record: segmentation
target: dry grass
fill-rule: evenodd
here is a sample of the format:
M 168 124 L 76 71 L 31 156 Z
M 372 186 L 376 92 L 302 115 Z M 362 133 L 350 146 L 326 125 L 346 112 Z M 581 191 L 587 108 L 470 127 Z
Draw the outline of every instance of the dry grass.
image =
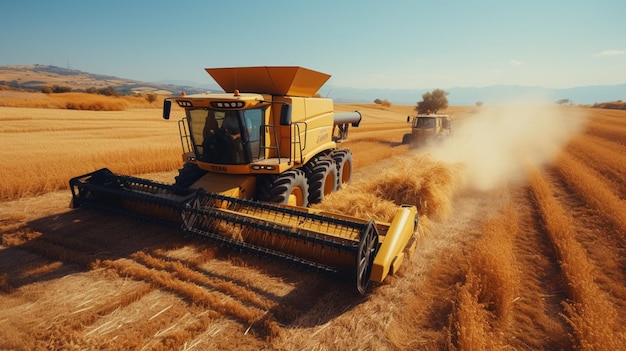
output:
M 592 169 L 575 160 L 565 152 L 557 159 L 556 166 L 558 171 L 562 173 L 567 182 L 575 189 L 591 204 L 602 211 L 614 224 L 622 234 L 622 240 L 626 242 L 626 208 L 625 201 L 621 199 L 614 193 L 612 188 L 603 181 L 603 177 Z
M 70 178 L 105 167 L 115 172 L 126 174 L 136 174 L 174 170 L 180 168 L 182 162 L 180 157 L 181 149 L 177 124 L 173 121 L 163 121 L 158 110 L 152 109 L 132 110 L 121 112 L 74 111 L 46 109 L 12 108 L 0 107 L 0 149 L 4 150 L 0 156 L 0 164 L 3 169 L 3 181 L 0 185 L 0 200 L 7 200 L 36 195 L 61 189 L 67 189 Z
M 325 210 L 343 213 L 362 218 L 372 218 L 378 221 L 387 222 L 391 221 L 399 205 L 413 205 L 417 207 L 420 215 L 439 221 L 445 221 L 450 207 L 450 203 L 460 181 L 462 170 L 462 165 L 451 165 L 436 161 L 426 155 L 414 154 L 387 160 L 393 166 L 382 171 L 377 178 L 361 181 L 357 181 L 349 186 L 347 190 L 334 193 L 327 197 L 324 202 L 315 206 Z
M 482 236 L 477 242 L 472 251 L 467 254 L 467 259 L 463 269 L 463 281 L 455 286 L 456 295 L 452 307 L 449 325 L 450 335 L 449 348 L 459 350 L 481 350 L 488 349 L 492 350 L 503 349 L 507 342 L 504 336 L 513 321 L 513 306 L 519 295 L 520 287 L 520 272 L 514 250 L 514 240 L 519 230 L 517 216 L 513 205 L 509 202 L 500 214 L 483 222 L 481 230 Z
M 611 183 L 611 187 L 619 191 L 616 193 L 622 198 L 626 198 L 626 172 L 623 171 L 626 169 L 626 160 L 623 156 L 626 152 L 626 145 L 620 145 L 586 134 L 576 138 L 569 144 L 568 149 L 570 155 L 574 155 L 585 163 L 590 164 L 593 169 L 603 175 L 604 180 Z
M 119 96 L 119 97 L 80 93 L 68 93 L 48 94 L 29 92 L 10 91 L 9 90 L 0 91 L 0 107 L 35 108 L 76 110 L 105 111 L 122 111 L 131 108 L 161 108 L 163 97 L 157 98 L 156 102 L 150 103 L 145 96 L 137 95 Z
M 621 101 L 606 102 L 600 103 L 596 103 L 592 106 L 595 108 L 612 109 L 626 110 L 626 102 L 624 102 L 620 100 Z
M 531 170 L 530 184 L 537 204 L 539 208 L 551 241 L 555 246 L 560 263 L 568 282 L 571 301 L 564 303 L 569 316 L 565 317 L 572 327 L 575 333 L 575 342 L 581 350 L 612 350 L 619 349 L 626 341 L 626 335 L 623 331 L 618 312 L 594 281 L 594 266 L 588 259 L 584 249 L 575 239 L 575 227 L 573 223 L 573 218 L 566 214 L 557 200 L 553 196 L 549 185 L 537 170 Z
M 488 120 L 497 128 L 477 137 L 487 147 L 451 161 L 400 145 L 401 135 L 408 131 L 405 115 L 413 113 L 410 106 L 337 105 L 337 110 L 361 110 L 365 117 L 361 127 L 350 130 L 350 140 L 343 145 L 354 153 L 356 179 L 347 188 L 328 197 L 320 208 L 388 222 L 400 203 L 419 206 L 421 235 L 414 257 L 407 257 L 400 270 L 380 285 L 371 286 L 367 297 L 354 297 L 342 280 L 177 235 L 176 231 L 87 211 L 64 211 L 70 194 L 45 193 L 54 186 L 19 188 L 22 183 L 50 184 L 58 172 L 62 189 L 70 177 L 105 166 L 119 173 L 137 174 L 178 168 L 180 148 L 176 123 L 161 121 L 158 109 L 136 109 L 120 112 L 0 108 L 1 147 L 9 152 L 0 155 L 10 185 L 2 189 L 4 207 L 0 207 L 0 324 L 0 349 L 117 349 L 358 350 L 618 349 L 626 342 L 621 318 L 626 308 L 623 240 L 615 238 L 623 232 L 619 218 L 624 206 L 617 189 L 624 186 L 619 166 L 624 161 L 622 129 L 626 116 L 623 111 L 588 109 L 592 115 L 583 134 L 561 150 L 579 129 L 573 121 L 566 134 L 546 133 L 535 139 L 528 137 L 537 134 L 531 120 L 512 118 L 514 129 L 504 125 L 504 117 Z M 522 166 L 486 169 L 498 173 L 497 190 L 468 189 L 467 174 L 486 176 L 483 160 L 509 166 L 528 153 L 538 157 L 530 161 L 530 177 L 518 177 Z M 146 165 L 135 163 L 137 155 L 173 160 L 173 164 Z M 460 124 L 481 119 L 468 108 L 458 110 Z M 444 151 L 471 151 L 452 142 Z M 558 114 L 546 114 L 539 117 L 560 120 Z M 565 108 L 568 117 L 579 110 Z M 36 198 L 19 197 L 31 193 L 39 194 Z

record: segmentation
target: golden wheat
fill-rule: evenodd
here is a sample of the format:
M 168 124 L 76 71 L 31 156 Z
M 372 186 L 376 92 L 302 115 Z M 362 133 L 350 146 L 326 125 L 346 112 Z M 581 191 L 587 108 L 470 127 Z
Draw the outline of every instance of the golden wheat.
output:
M 569 284 L 571 301 L 565 305 L 569 314 L 566 318 L 573 328 L 576 338 L 574 342 L 584 349 L 612 350 L 620 348 L 626 341 L 626 335 L 621 330 L 618 314 L 614 307 L 594 282 L 593 265 L 589 262 L 584 250 L 575 239 L 572 217 L 566 215 L 558 202 L 553 196 L 549 185 L 536 169 L 530 171 L 530 182 L 533 193 L 550 237 L 556 249 L 561 262 L 561 266 Z
M 613 184 L 617 189 L 621 188 L 624 195 L 626 196 L 626 168 L 626 158 L 622 155 L 626 155 L 626 145 L 622 146 L 613 143 L 590 135 L 582 135 L 571 141 L 567 148 L 571 150 L 570 154 L 583 161 L 595 170 L 601 173 L 605 179 Z
M 36 93 L 14 92 L 4 92 L 0 97 L 0 106 L 5 107 L 34 108 L 77 110 L 106 111 L 122 111 L 131 108 L 161 108 L 163 97 L 157 99 L 158 102 L 151 103 L 145 97 L 140 95 L 117 96 L 107 96 L 95 94 L 75 93 L 66 93 L 50 94 Z
M 199 271 L 185 266 L 177 261 L 170 262 L 163 259 L 157 258 L 144 252 L 136 252 L 131 257 L 147 266 L 157 269 L 175 272 L 178 277 L 188 282 L 194 282 L 199 285 L 209 286 L 226 294 L 235 298 L 239 299 L 259 308 L 266 310 L 274 306 L 273 302 L 263 298 L 244 288 L 236 284 L 218 279 L 209 279 L 206 275 Z
M 613 192 L 611 188 L 602 181 L 602 176 L 582 163 L 575 161 L 569 154 L 564 153 L 556 160 L 556 168 L 563 176 L 568 183 L 575 189 L 591 204 L 603 212 L 603 214 L 612 221 L 622 234 L 622 240 L 626 241 L 626 209 L 625 201 L 618 198 Z
M 450 319 L 451 340 L 455 341 L 451 347 L 461 350 L 482 349 L 494 349 L 495 345 L 505 344 L 503 336 L 507 326 L 511 323 L 513 303 L 519 291 L 520 279 L 514 253 L 514 245 L 513 241 L 518 230 L 517 216 L 512 204 L 508 204 L 499 216 L 486 220 L 482 225 L 482 236 L 476 244 L 473 250 L 469 255 L 463 284 L 456 286 L 457 296 Z
M 436 161 L 426 155 L 416 154 L 390 160 L 393 166 L 382 170 L 379 177 L 366 181 L 358 181 L 350 185 L 348 190 L 333 193 L 315 207 L 330 211 L 345 213 L 355 216 L 374 219 L 379 221 L 390 222 L 399 205 L 413 205 L 417 207 L 420 214 L 438 221 L 445 220 L 454 194 L 457 189 L 462 169 L 461 165 L 451 165 Z
M 457 288 L 458 290 L 458 299 L 453 306 L 454 310 L 450 317 L 450 324 L 449 328 L 451 331 L 449 349 L 463 351 L 470 350 L 495 350 L 499 337 L 498 335 L 491 331 L 490 322 L 493 318 L 487 310 L 485 305 L 479 302 L 475 292 L 482 289 L 480 279 L 470 272 L 466 277 L 465 284 Z
M 385 126 L 384 116 L 390 109 L 376 108 L 345 145 L 359 161 L 353 183 L 319 205 L 387 222 L 401 203 L 414 204 L 420 209 L 420 233 L 432 224 L 435 230 L 418 242 L 419 257 L 405 261 L 400 271 L 363 298 L 353 297 L 331 279 L 209 245 L 175 239 L 175 230 L 155 235 L 153 227 L 124 223 L 102 229 L 92 228 L 112 219 L 98 216 L 89 223 L 84 213 L 59 214 L 58 204 L 27 203 L 36 212 L 45 209 L 51 216 L 29 213 L 3 217 L 0 274 L 2 297 L 0 340 L 1 349 L 268 349 L 293 350 L 347 349 L 423 350 L 619 348 L 624 342 L 621 323 L 623 289 L 619 261 L 608 264 L 589 253 L 601 249 L 582 241 L 575 220 L 586 221 L 566 212 L 574 201 L 586 207 L 600 208 L 597 203 L 575 193 L 571 199 L 533 184 L 534 204 L 528 197 L 506 206 L 492 218 L 486 211 L 497 208 L 506 195 L 459 194 L 482 200 L 469 206 L 456 197 L 464 166 L 437 162 L 424 155 L 408 153 L 406 146 L 398 145 L 406 125 L 401 114 Z M 145 113 L 145 119 L 136 117 L 144 111 L 103 112 L 46 110 L 42 119 L 26 108 L 0 115 L 0 134 L 11 141 L 0 145 L 23 158 L 1 158 L 2 163 L 24 162 L 23 178 L 32 168 L 44 174 L 47 168 L 23 159 L 49 157 L 51 163 L 68 164 L 81 157 L 81 163 L 107 162 L 106 167 L 118 159 L 136 169 L 143 167 L 123 153 L 129 145 L 129 155 L 149 154 L 152 159 L 171 148 L 153 145 L 172 143 L 172 158 L 180 162 L 180 144 L 175 123 L 161 121 L 157 109 Z M 564 157 L 573 159 L 556 167 L 577 167 L 615 196 L 610 184 L 617 184 L 623 134 L 617 133 L 610 138 L 586 137 L 578 149 L 573 142 Z M 612 123 L 621 127 L 624 113 L 611 111 L 611 116 L 590 121 L 591 130 L 598 124 L 604 134 Z M 595 223 L 590 225 L 587 241 L 605 230 Z M 538 213 L 528 209 L 528 218 L 519 217 L 519 206 L 539 207 Z M 68 140 L 66 148 L 51 146 L 55 135 Z M 69 158 L 61 158 L 45 151 L 45 147 L 70 154 Z M 82 151 L 92 141 L 101 141 L 107 146 Z M 549 263 L 551 270 L 532 263 L 535 257 Z M 174 129 L 165 131 L 147 121 L 158 121 Z M 518 269 L 524 274 L 532 280 L 519 283 Z M 622 258 L 619 246 L 608 256 Z M 455 217 L 447 222 L 454 198 Z M 465 208 L 477 212 L 464 220 Z M 143 137 L 148 149 L 133 142 Z M 530 226 L 520 228 L 520 220 L 530 221 Z M 34 134 L 30 144 L 20 140 Z M 602 157 L 614 157 L 609 166 Z M 583 192 L 571 184 L 574 193 Z M 552 243 L 543 243 L 546 234 Z M 558 257 L 552 255 L 552 244 Z
M 606 140 L 609 140 L 619 145 L 624 145 L 624 141 L 626 140 L 626 126 L 618 126 L 607 124 L 589 124 L 586 128 L 586 132 L 591 135 L 593 135 Z
M 0 164 L 3 168 L 3 181 L 0 185 L 0 199 L 5 200 L 34 195 L 67 188 L 69 180 L 73 177 L 105 167 L 117 173 L 130 174 L 170 171 L 180 168 L 182 163 L 180 155 L 182 151 L 176 124 L 164 122 L 154 110 L 134 110 L 123 113 L 115 112 L 93 112 L 0 108 L 0 147 L 3 151 L 0 155 Z

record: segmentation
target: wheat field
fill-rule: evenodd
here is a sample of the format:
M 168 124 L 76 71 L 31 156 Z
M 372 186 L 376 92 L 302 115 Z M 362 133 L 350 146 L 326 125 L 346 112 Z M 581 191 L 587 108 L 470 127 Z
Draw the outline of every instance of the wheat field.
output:
M 69 209 L 68 178 L 103 167 L 125 174 L 131 174 L 170 183 L 181 164 L 177 122 L 161 120 L 158 108 L 134 108 L 121 111 L 80 111 L 37 108 L 0 107 L 0 161 L 3 177 L 0 207 L 0 349 L 21 350 L 457 350 L 616 350 L 626 343 L 623 319 L 626 312 L 626 202 L 626 112 L 578 107 L 452 107 L 454 137 L 441 144 L 413 150 L 399 142 L 408 130 L 406 115 L 414 113 L 412 106 L 390 106 L 337 104 L 337 111 L 359 110 L 364 116 L 360 128 L 350 128 L 349 140 L 339 146 L 352 150 L 355 170 L 352 183 L 316 207 L 386 222 L 399 204 L 413 204 L 420 210 L 420 225 L 416 250 L 398 272 L 360 297 L 341 279 L 182 236 L 179 231 L 91 210 Z

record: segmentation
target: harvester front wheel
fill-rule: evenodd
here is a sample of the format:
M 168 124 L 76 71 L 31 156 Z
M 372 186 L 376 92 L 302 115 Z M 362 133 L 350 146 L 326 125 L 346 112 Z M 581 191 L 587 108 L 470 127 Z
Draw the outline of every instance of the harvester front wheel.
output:
M 338 171 L 335 162 L 332 158 L 325 156 L 314 158 L 305 168 L 309 187 L 309 195 L 308 199 L 310 204 L 315 203 L 319 203 L 323 201 L 324 197 L 337 190 L 338 182 Z
M 370 279 L 372 268 L 378 245 L 378 236 L 375 230 L 368 230 L 366 234 L 361 239 L 358 247 L 357 258 L 356 283 L 357 289 L 360 294 L 364 294 L 368 285 Z
M 185 163 L 181 169 L 179 169 L 179 174 L 175 178 L 175 185 L 185 188 L 188 188 L 199 179 L 207 173 L 207 172 L 201 169 L 195 164 L 189 163 Z
M 404 134 L 402 140 L 402 144 L 412 144 L 414 139 L 412 134 Z
M 304 171 L 298 169 L 294 169 L 285 172 L 274 179 L 269 186 L 269 192 L 264 191 L 263 200 L 266 201 L 282 204 L 287 204 L 296 206 L 307 207 L 308 203 L 309 189 L 306 177 Z

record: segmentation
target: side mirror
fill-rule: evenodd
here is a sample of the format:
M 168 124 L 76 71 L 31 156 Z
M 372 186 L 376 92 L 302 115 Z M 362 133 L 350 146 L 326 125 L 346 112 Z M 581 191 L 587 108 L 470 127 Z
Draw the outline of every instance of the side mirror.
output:
M 280 125 L 287 126 L 291 125 L 291 120 L 292 106 L 289 104 L 282 104 L 281 107 L 280 121 Z
M 163 112 L 163 117 L 165 120 L 169 120 L 171 111 L 171 107 L 172 103 L 171 100 L 166 99 L 165 101 L 164 99 Z

